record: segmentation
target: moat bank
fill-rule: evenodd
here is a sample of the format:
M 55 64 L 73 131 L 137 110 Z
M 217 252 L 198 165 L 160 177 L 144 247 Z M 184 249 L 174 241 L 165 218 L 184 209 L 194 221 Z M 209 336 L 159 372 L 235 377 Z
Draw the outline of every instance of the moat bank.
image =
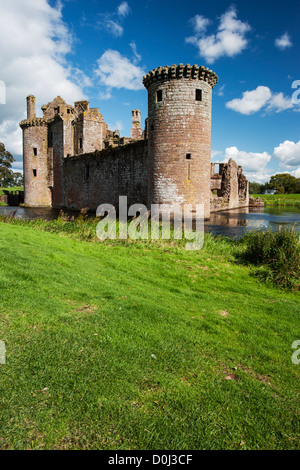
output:
M 266 206 L 255 208 L 255 207 L 235 209 L 216 213 L 212 213 L 210 219 L 205 222 L 205 231 L 213 234 L 227 236 L 231 238 L 240 238 L 247 230 L 262 227 L 269 228 L 267 227 L 291 226 L 295 226 L 298 231 L 300 231 L 300 208 L 295 206 Z M 10 214 L 15 212 L 15 216 L 20 218 L 31 219 L 41 218 L 47 220 L 54 220 L 59 216 L 60 210 L 52 208 L 36 208 L 14 207 L 0 207 L 0 214 Z M 80 212 L 77 211 L 65 211 L 68 215 L 76 217 Z M 93 212 L 92 216 L 96 215 Z

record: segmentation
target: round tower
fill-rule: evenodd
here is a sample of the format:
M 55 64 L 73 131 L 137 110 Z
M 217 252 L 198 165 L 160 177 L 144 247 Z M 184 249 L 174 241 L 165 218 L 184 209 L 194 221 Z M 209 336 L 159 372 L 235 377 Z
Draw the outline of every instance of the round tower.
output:
M 205 217 L 208 218 L 210 214 L 211 130 L 211 118 L 212 90 L 218 80 L 217 74 L 203 66 L 178 64 L 170 66 L 160 67 L 149 72 L 143 79 L 143 83 L 148 91 L 148 151 L 149 155 L 148 182 L 148 204 L 155 204 L 204 204 Z
M 27 118 L 19 124 L 23 131 L 23 159 L 24 181 L 24 204 L 30 206 L 51 206 L 52 202 L 51 191 L 49 187 L 49 177 L 47 151 L 47 122 L 42 118 L 37 118 L 35 114 L 35 99 L 32 95 L 27 98 Z

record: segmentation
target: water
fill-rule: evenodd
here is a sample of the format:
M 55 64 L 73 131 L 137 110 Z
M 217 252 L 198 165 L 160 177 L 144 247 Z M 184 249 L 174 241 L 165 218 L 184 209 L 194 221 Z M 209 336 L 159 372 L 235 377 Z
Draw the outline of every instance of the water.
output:
M 234 239 L 239 238 L 250 229 L 259 228 L 278 228 L 284 226 L 294 226 L 300 233 L 300 206 L 266 206 L 257 208 L 244 208 L 212 213 L 210 220 L 205 222 L 205 231 L 218 235 L 224 235 Z M 33 208 L 15 207 L 0 207 L 0 214 L 4 213 L 9 214 L 16 211 L 15 216 L 28 219 L 42 218 L 46 220 L 55 220 L 58 216 L 61 210 L 50 208 Z M 76 216 L 80 213 L 77 211 L 64 211 L 69 215 Z
M 300 207 L 296 206 L 266 206 L 264 207 L 255 207 L 235 209 L 211 214 L 210 220 L 205 223 L 205 231 L 210 232 L 216 235 L 223 235 L 232 238 L 238 238 L 245 234 L 249 229 L 270 228 L 278 229 L 281 227 L 295 227 L 296 230 L 300 232 Z

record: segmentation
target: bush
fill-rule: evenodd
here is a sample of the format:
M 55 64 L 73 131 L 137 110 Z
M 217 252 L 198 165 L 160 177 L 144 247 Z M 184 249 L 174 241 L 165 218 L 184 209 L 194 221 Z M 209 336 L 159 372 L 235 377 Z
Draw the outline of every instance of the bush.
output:
M 299 235 L 291 228 L 282 228 L 278 230 L 269 229 L 260 231 L 250 232 L 245 236 L 246 249 L 244 253 L 244 258 L 248 261 L 256 265 L 263 265 L 269 268 L 268 272 L 270 273 L 272 281 L 281 287 L 286 289 L 299 290 L 300 284 L 300 254 Z

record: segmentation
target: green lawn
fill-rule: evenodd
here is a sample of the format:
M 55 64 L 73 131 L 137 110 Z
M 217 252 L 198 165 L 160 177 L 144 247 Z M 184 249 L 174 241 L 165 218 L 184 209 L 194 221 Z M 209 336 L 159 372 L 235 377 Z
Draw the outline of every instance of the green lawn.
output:
M 196 253 L 179 248 L 146 244 L 98 243 L 76 240 L 62 234 L 45 232 L 26 225 L 0 223 L 0 340 L 5 341 L 7 350 L 6 364 L 0 365 L 0 449 L 294 449 L 299 448 L 299 389 L 300 365 L 292 364 L 292 343 L 300 338 L 299 309 L 299 294 L 283 292 L 269 284 L 260 282 L 252 274 L 252 268 L 238 264 L 233 256 L 235 249 L 229 241 L 211 241 Z
M 255 198 L 259 197 L 264 201 L 266 205 L 300 205 L 300 194 L 283 194 L 267 195 L 263 195 L 258 194 L 254 195 L 250 195 Z
M 4 190 L 12 192 L 13 191 L 24 191 L 24 187 L 22 186 L 18 186 L 14 187 L 2 188 L 0 186 L 0 195 L 4 194 Z

